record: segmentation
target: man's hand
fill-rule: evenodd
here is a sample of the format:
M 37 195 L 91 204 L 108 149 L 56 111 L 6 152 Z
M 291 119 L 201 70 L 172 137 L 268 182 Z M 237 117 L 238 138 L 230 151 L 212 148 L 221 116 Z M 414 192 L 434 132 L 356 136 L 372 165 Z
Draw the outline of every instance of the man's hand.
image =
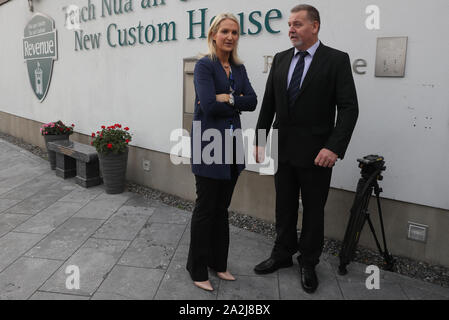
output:
M 315 160 L 314 161 L 315 165 L 323 167 L 329 167 L 329 168 L 333 167 L 336 161 L 337 161 L 338 155 L 331 151 L 325 148 L 322 148 Z
M 256 163 L 263 163 L 265 159 L 265 147 L 257 146 L 255 146 L 253 152 L 253 156 L 256 161 Z

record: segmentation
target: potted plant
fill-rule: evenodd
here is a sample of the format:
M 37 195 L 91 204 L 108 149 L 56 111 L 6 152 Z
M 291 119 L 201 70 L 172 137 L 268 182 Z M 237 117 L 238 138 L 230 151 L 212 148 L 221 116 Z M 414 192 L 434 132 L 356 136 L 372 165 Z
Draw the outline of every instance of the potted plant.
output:
M 56 166 L 56 152 L 48 150 L 48 142 L 58 140 L 69 140 L 69 137 L 73 132 L 75 125 L 67 126 L 60 120 L 59 121 L 47 123 L 42 125 L 40 129 L 41 134 L 44 138 L 50 164 L 52 170 L 55 170 Z
M 131 135 L 128 127 L 122 128 L 121 124 L 115 124 L 112 126 L 102 126 L 100 131 L 91 134 L 93 139 L 91 143 L 97 150 L 103 179 L 106 189 L 106 193 L 111 194 L 115 194 L 122 193 L 125 188 L 125 183 L 128 154 L 128 145 L 131 140 Z

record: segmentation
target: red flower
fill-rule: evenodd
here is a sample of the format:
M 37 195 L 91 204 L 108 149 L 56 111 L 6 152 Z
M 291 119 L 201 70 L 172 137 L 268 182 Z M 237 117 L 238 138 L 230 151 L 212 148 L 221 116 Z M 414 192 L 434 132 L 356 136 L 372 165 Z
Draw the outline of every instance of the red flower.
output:
M 124 130 L 128 131 L 130 129 L 127 127 L 125 127 Z
M 109 143 L 107 146 L 108 149 L 111 149 L 112 148 L 112 144 Z
M 126 139 L 126 143 L 129 143 L 129 139 Z
M 92 137 L 95 137 L 95 133 L 92 133 Z
M 100 127 L 103 129 L 107 128 L 103 125 L 103 126 Z
M 75 127 L 75 125 L 73 124 L 70 125 L 73 127 Z

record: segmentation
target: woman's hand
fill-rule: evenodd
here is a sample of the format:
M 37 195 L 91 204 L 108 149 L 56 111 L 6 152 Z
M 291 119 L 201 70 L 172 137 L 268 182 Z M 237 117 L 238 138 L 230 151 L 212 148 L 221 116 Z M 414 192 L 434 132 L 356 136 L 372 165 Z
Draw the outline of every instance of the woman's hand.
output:
M 220 95 L 216 95 L 216 100 L 217 102 L 221 102 L 228 103 L 230 98 L 230 95 L 228 94 L 218 94 Z
M 216 95 L 216 101 L 221 102 L 228 103 L 229 101 L 229 94 L 218 94 L 220 95 Z M 200 101 L 198 101 L 198 105 L 200 105 Z M 240 96 L 245 96 L 242 94 L 240 94 Z

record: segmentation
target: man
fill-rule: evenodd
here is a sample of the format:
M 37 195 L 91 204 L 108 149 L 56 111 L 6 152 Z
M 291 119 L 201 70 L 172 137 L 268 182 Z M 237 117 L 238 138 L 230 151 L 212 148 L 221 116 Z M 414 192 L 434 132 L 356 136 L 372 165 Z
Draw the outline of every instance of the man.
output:
M 276 228 L 277 236 L 270 258 L 257 265 L 254 270 L 259 274 L 271 273 L 280 268 L 292 266 L 292 255 L 299 251 L 298 261 L 302 287 L 308 293 L 314 292 L 318 285 L 315 269 L 322 251 L 324 240 L 324 209 L 330 185 L 332 169 L 338 158 L 343 159 L 358 117 L 358 103 L 348 54 L 323 45 L 318 39 L 320 24 L 319 12 L 313 7 L 308 5 L 298 5 L 292 9 L 288 22 L 289 28 L 289 36 L 294 48 L 276 54 L 273 60 L 256 129 L 265 129 L 268 134 L 275 115 L 273 128 L 278 129 L 279 166 L 275 176 L 276 202 Z M 300 191 L 303 205 L 303 217 L 301 235 L 298 243 L 296 226 L 297 225 Z M 257 162 L 263 161 L 264 145 L 258 144 L 255 149 Z

